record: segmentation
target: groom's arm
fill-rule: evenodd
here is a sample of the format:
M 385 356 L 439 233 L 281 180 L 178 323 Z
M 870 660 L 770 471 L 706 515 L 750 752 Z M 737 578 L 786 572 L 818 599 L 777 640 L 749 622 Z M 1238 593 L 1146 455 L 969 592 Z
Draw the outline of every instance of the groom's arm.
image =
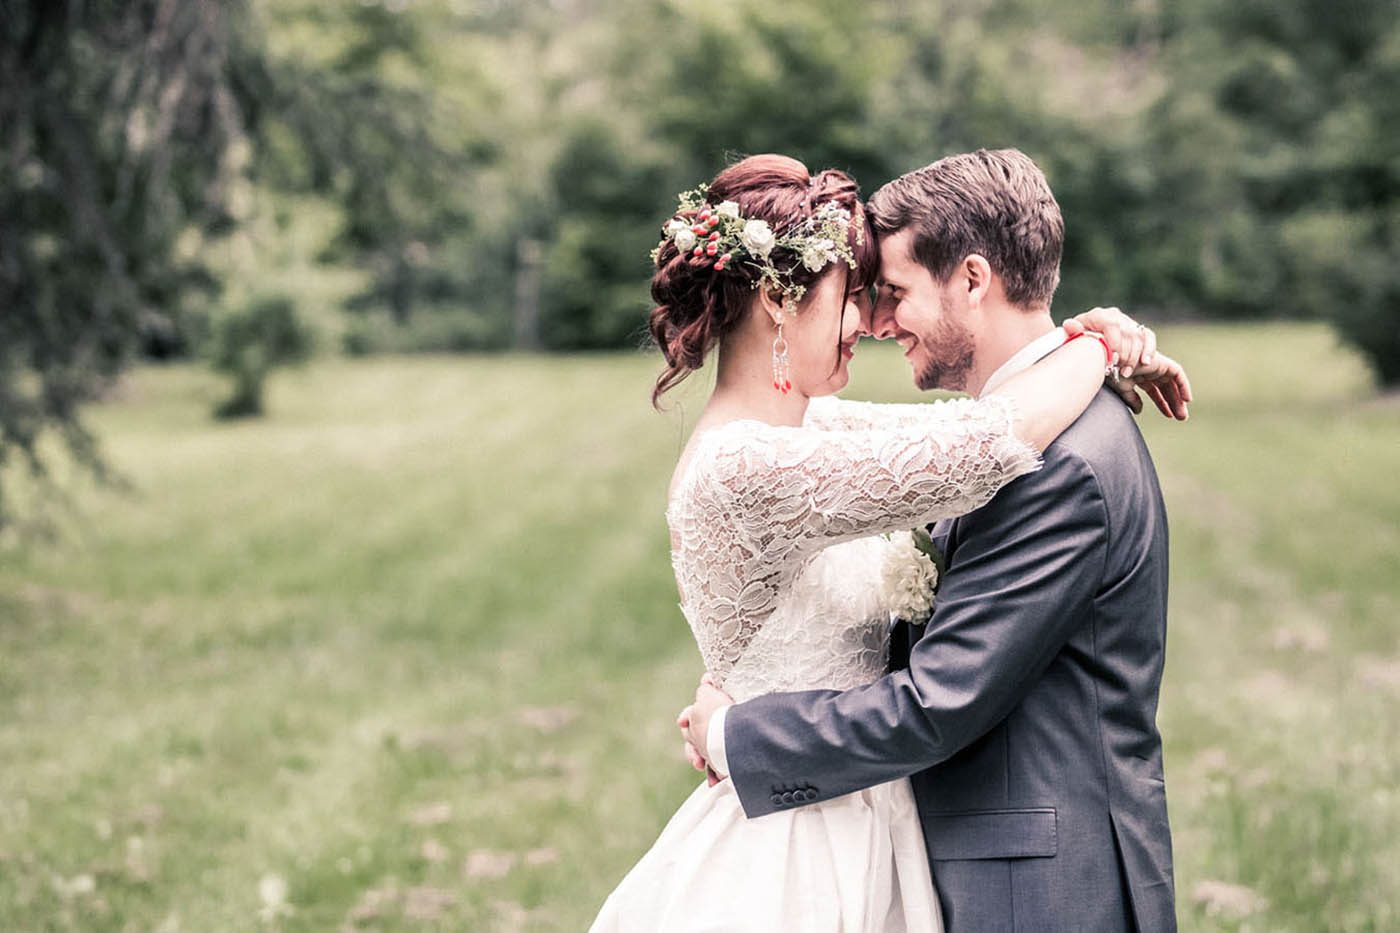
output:
M 1043 470 L 1007 485 L 986 507 L 961 520 L 953 570 L 946 576 L 925 636 L 914 646 L 908 667 L 872 684 L 843 692 L 817 691 L 769 695 L 727 708 L 722 725 L 726 765 L 748 817 L 829 799 L 912 774 L 950 758 L 1009 714 L 1091 612 L 1093 599 L 1104 575 L 1108 534 L 1106 505 L 1093 470 L 1081 457 L 1056 443 L 1048 452 Z

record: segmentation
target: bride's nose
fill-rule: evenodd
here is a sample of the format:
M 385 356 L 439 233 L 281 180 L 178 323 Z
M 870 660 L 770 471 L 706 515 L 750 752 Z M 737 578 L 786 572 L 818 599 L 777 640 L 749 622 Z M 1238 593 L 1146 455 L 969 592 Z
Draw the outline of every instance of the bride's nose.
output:
M 856 299 L 853 302 L 856 312 L 855 319 L 856 323 L 852 337 L 857 338 L 872 336 L 872 319 L 873 307 L 870 302 Z

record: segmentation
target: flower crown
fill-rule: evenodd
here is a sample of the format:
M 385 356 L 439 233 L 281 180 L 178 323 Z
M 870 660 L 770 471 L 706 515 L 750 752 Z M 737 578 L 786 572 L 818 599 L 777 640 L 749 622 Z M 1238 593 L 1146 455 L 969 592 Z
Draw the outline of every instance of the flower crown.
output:
M 663 239 L 651 253 L 653 264 L 659 264 L 660 253 L 667 240 L 672 241 L 682 256 L 688 252 L 696 259 L 713 258 L 715 271 L 721 271 L 738 261 L 759 273 L 752 286 L 781 292 L 786 302 L 800 303 L 807 288 L 792 279 L 800 265 L 814 273 L 840 258 L 853 270 L 858 264 L 849 240 L 852 213 L 834 202 L 822 203 L 810 218 L 783 234 L 777 234 L 766 220 L 742 218 L 737 202 L 727 200 L 713 206 L 708 201 L 708 186 L 703 184 L 679 195 L 676 216 L 663 227 Z M 784 269 L 773 261 L 774 250 L 787 250 L 799 258 Z M 859 244 L 864 243 L 862 227 L 856 220 L 855 241 Z M 691 215 L 695 219 L 687 220 L 683 215 Z

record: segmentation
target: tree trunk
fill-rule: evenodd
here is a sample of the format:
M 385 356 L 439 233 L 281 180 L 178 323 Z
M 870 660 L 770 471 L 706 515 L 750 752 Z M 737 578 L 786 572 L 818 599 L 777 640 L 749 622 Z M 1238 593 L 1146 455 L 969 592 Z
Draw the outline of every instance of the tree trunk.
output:
M 540 326 L 540 299 L 542 252 L 541 244 L 537 240 L 522 237 L 517 244 L 517 262 L 514 319 L 514 338 L 513 345 L 516 349 L 533 351 L 541 349 Z

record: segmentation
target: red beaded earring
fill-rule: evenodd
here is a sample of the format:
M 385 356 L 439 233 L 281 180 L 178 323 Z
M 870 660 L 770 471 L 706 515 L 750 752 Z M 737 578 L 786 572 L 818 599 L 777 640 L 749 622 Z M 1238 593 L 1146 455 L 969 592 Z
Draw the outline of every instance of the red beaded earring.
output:
M 773 376 L 773 388 L 785 395 L 789 393 L 791 388 L 788 346 L 783 334 L 783 324 L 779 320 L 778 327 L 778 332 L 773 343 L 773 356 L 772 360 Z

